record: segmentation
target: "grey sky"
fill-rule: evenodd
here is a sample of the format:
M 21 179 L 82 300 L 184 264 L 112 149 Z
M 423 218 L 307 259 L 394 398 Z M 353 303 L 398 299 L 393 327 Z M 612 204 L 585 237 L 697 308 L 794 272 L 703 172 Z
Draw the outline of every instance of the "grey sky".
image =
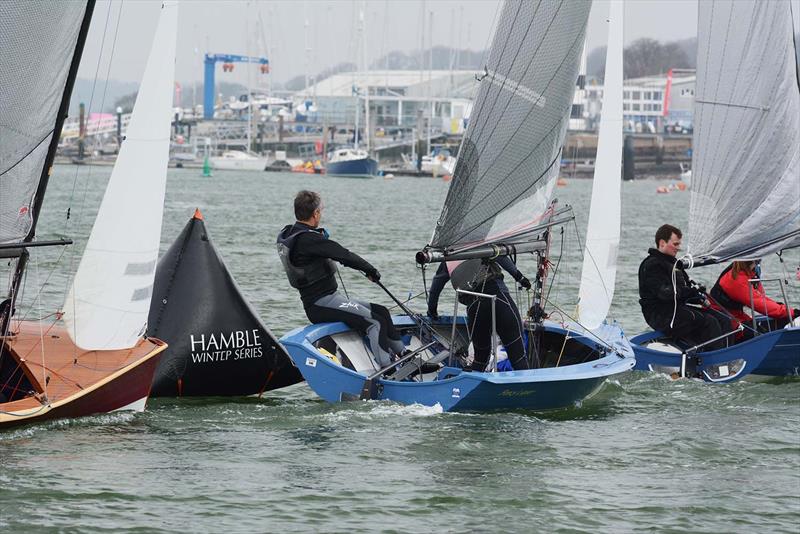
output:
M 356 15 L 363 2 L 347 0 L 266 1 L 214 0 L 183 0 L 180 4 L 176 74 L 176 80 L 183 82 L 202 81 L 202 58 L 204 52 L 259 55 L 267 55 L 271 61 L 274 80 L 281 81 L 304 74 L 307 61 L 310 74 L 344 61 L 356 62 L 357 46 Z M 432 45 L 450 45 L 475 50 L 484 49 L 488 43 L 499 2 L 495 0 L 371 0 L 366 3 L 366 17 L 368 60 L 372 61 L 392 50 L 412 52 L 421 46 L 420 24 L 423 13 L 433 13 Z M 137 81 L 142 74 L 160 9 L 160 0 L 98 0 L 79 75 L 84 78 L 94 78 L 99 65 L 98 80 Z M 696 35 L 697 0 L 627 0 L 625 4 L 625 43 L 644 37 L 667 41 L 687 38 Z M 608 7 L 606 2 L 599 0 L 594 2 L 589 22 L 587 40 L 589 49 L 604 45 L 606 40 L 605 19 Z M 233 73 L 223 73 L 218 66 L 217 79 L 247 84 L 247 68 L 239 64 Z M 796 27 L 800 27 L 800 0 L 793 0 Z M 250 70 L 253 86 L 265 80 L 254 68 Z M 306 56 L 304 21 L 307 17 L 309 25 L 307 35 L 309 52 Z M 122 18 L 117 32 L 117 19 L 121 7 Z M 425 47 L 429 46 L 430 37 L 425 35 Z M 113 44 L 113 61 L 109 61 Z M 101 46 L 105 29 L 105 44 Z M 265 50 L 264 40 L 270 51 Z

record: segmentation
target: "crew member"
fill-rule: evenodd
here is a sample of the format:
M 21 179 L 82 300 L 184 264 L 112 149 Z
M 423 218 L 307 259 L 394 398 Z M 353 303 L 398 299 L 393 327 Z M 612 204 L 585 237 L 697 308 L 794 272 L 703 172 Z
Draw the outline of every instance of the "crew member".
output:
M 341 321 L 368 338 L 370 348 L 378 364 L 384 368 L 391 363 L 392 355 L 403 353 L 404 345 L 393 324 L 388 310 L 380 305 L 349 298 L 339 293 L 335 276 L 337 269 L 335 262 L 365 273 L 369 280 L 377 283 L 380 279 L 379 271 L 368 262 L 329 238 L 327 231 L 319 226 L 323 209 L 320 194 L 304 190 L 297 193 L 294 202 L 296 222 L 283 228 L 277 238 L 278 253 L 291 285 L 299 291 L 306 315 L 312 323 L 334 322 Z
M 709 307 L 710 304 L 702 291 L 696 288 L 677 258 L 677 254 L 680 250 L 682 234 L 678 228 L 665 224 L 658 229 L 655 235 L 656 248 L 650 248 L 647 256 L 640 265 L 638 273 L 640 304 L 644 318 L 653 329 L 661 331 L 674 338 L 679 338 L 698 345 L 719 337 L 725 332 L 730 332 L 728 320 L 715 314 Z M 725 337 L 703 346 L 701 350 L 716 350 L 727 346 Z
M 428 296 L 428 315 L 435 320 L 439 317 L 437 311 L 439 297 L 448 280 L 458 289 L 497 296 L 495 307 L 497 332 L 508 356 L 509 362 L 514 370 L 530 369 L 526 356 L 522 322 L 519 311 L 504 282 L 501 267 L 509 273 L 523 288 L 530 289 L 532 284 L 518 269 L 507 255 L 489 261 L 476 259 L 459 262 L 450 262 L 451 272 L 448 268 L 448 263 L 441 263 L 432 281 Z M 467 306 L 468 330 L 471 335 L 474 351 L 474 361 L 465 370 L 482 372 L 486 369 L 492 350 L 492 301 L 488 298 L 458 294 L 459 302 Z
M 716 305 L 724 310 L 734 318 L 734 328 L 740 323 L 747 324 L 752 322 L 752 318 L 744 311 L 744 306 L 753 307 L 754 311 L 772 319 L 771 324 L 772 328 L 781 328 L 790 322 L 790 314 L 792 320 L 800 316 L 800 309 L 795 308 L 791 310 L 785 304 L 776 302 L 766 296 L 761 282 L 749 282 L 750 279 L 760 279 L 760 261 L 735 261 L 722 272 L 712 289 L 710 295 Z

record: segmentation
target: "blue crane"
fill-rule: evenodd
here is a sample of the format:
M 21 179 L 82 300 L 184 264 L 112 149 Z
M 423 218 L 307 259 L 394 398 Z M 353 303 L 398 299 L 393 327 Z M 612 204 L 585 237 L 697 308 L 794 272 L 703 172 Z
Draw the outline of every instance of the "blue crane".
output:
M 206 53 L 204 57 L 205 74 L 204 79 L 204 119 L 212 119 L 214 114 L 215 72 L 215 64 L 218 62 L 229 64 L 232 71 L 233 63 L 254 63 L 262 65 L 262 73 L 269 73 L 269 59 L 262 57 L 255 57 L 227 54 L 210 54 Z

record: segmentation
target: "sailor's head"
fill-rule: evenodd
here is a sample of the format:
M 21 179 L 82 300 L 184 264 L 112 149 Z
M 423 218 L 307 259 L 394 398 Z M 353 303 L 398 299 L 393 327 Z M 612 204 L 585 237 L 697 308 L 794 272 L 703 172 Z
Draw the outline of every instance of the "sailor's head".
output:
M 297 221 L 302 222 L 312 227 L 316 228 L 320 223 L 323 207 L 321 196 L 316 192 L 305 190 L 301 190 L 297 194 L 294 200 L 294 210 Z
M 655 238 L 655 242 L 658 250 L 663 253 L 671 256 L 676 257 L 681 248 L 680 248 L 682 236 L 681 230 L 669 224 L 664 224 L 656 230 Z

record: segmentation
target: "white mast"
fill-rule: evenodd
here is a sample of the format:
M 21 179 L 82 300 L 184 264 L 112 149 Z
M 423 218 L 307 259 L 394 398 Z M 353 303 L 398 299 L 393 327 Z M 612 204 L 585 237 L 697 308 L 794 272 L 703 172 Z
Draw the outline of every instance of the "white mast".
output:
M 369 79 L 369 69 L 367 57 L 366 32 L 366 15 L 365 11 L 366 7 L 366 3 L 364 3 L 360 14 L 360 19 L 362 31 L 362 49 L 364 69 L 364 74 L 365 80 L 364 84 L 365 98 L 365 148 L 369 154 L 371 148 L 370 145 L 371 139 L 370 130 L 371 126 L 370 119 L 370 102 Z

